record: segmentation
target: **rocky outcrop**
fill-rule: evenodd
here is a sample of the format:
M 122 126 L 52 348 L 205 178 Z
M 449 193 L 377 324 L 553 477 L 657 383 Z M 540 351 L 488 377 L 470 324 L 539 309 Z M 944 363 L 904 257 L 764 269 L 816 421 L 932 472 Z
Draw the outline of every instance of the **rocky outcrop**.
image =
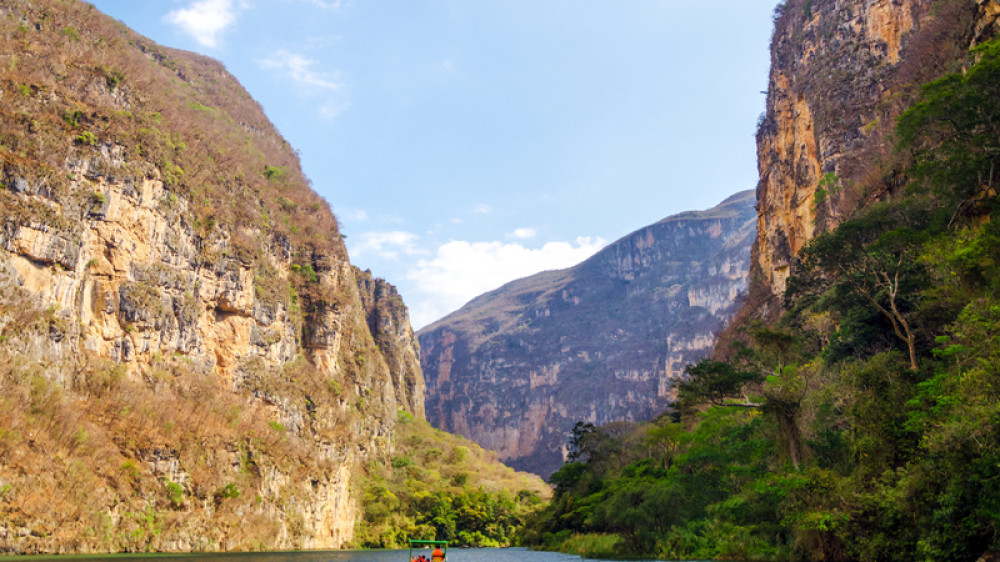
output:
M 351 266 L 329 207 L 309 189 L 294 153 L 238 83 L 214 60 L 157 46 L 79 2 L 0 1 L 5 64 L 0 74 L 0 158 L 0 507 L 0 552 L 93 552 L 125 550 L 282 549 L 339 548 L 352 542 L 358 510 L 354 478 L 367 463 L 390 458 L 398 409 L 422 416 L 422 378 L 406 310 L 392 287 Z
M 782 295 L 789 277 L 795 270 L 797 253 L 817 234 L 825 232 L 859 209 L 902 187 L 892 155 L 890 135 L 897 116 L 908 104 L 919 85 L 939 76 L 964 59 L 967 47 L 995 33 L 1000 5 L 994 0 L 787 0 L 776 11 L 776 27 L 771 47 L 772 61 L 766 111 L 757 134 L 759 181 L 758 188 L 758 238 L 754 248 L 752 302 L 763 303 L 762 316 L 772 315 L 779 308 L 773 297 Z
M 427 417 L 436 427 L 461 434 L 496 452 L 509 465 L 546 476 L 560 465 L 567 436 L 577 420 L 600 424 L 612 421 L 648 419 L 662 411 L 674 396 L 672 382 L 683 373 L 686 365 L 706 355 L 714 342 L 714 334 L 733 313 L 740 293 L 746 289 L 750 246 L 754 237 L 753 192 L 741 192 L 712 210 L 679 214 L 637 231 L 612 244 L 578 266 L 566 270 L 546 272 L 514 282 L 470 302 L 464 308 L 419 331 L 422 364 L 427 384 Z
M 393 376 L 397 402 L 401 408 L 421 420 L 425 418 L 424 403 L 424 381 L 420 364 L 418 341 L 409 321 L 408 311 L 395 287 L 382 279 L 373 277 L 370 270 L 361 271 L 355 267 L 355 274 L 370 331 L 374 336 L 378 350 Z

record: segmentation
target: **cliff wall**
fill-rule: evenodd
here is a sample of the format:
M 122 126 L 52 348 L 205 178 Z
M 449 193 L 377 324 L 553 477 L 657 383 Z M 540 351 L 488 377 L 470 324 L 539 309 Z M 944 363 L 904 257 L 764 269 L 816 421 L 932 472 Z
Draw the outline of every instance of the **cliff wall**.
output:
M 712 210 L 675 215 L 626 236 L 574 268 L 543 273 L 514 282 L 469 302 L 465 307 L 419 332 L 421 360 L 427 383 L 427 417 L 437 427 L 460 434 L 498 452 L 501 460 L 517 468 L 546 476 L 561 465 L 564 445 L 574 424 L 579 421 L 601 424 L 617 420 L 649 419 L 661 412 L 673 398 L 672 381 L 683 373 L 685 366 L 709 353 L 715 333 L 734 312 L 738 295 L 746 289 L 750 246 L 754 237 L 753 193 L 740 193 Z
M 896 116 L 909 104 L 919 86 L 953 68 L 971 45 L 994 34 L 1000 5 L 993 0 L 787 0 L 776 10 L 767 105 L 757 136 L 760 181 L 758 185 L 758 237 L 753 250 L 753 283 L 750 300 L 763 317 L 776 313 L 789 276 L 794 272 L 796 256 L 809 240 L 835 226 L 858 209 L 896 192 L 902 184 L 890 148 Z
M 189 53 L 162 48 L 79 2 L 3 0 L 0 13 L 0 297 L 0 552 L 101 552 L 123 550 L 310 549 L 342 547 L 352 541 L 359 510 L 355 477 L 367 462 L 389 458 L 399 408 L 422 417 L 422 379 L 406 311 L 391 286 L 351 267 L 329 206 L 309 188 L 294 153 L 242 87 L 217 62 Z
M 393 387 L 396 393 L 396 399 L 401 408 L 421 420 L 425 419 L 424 400 L 425 392 L 424 381 L 419 358 L 419 343 L 410 323 L 408 311 L 395 287 L 382 279 L 373 277 L 370 270 L 361 271 L 354 267 L 354 274 L 359 286 L 362 303 L 364 307 L 369 331 L 373 334 L 378 351 L 388 366 L 393 378 Z

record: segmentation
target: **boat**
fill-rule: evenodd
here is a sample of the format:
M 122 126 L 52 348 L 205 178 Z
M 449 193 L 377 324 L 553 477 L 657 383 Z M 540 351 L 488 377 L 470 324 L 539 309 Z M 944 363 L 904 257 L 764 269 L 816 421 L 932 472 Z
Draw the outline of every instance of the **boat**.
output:
M 417 540 L 411 539 L 409 542 L 409 549 L 408 562 L 416 562 L 413 553 L 414 549 L 418 550 L 432 548 L 441 548 L 443 555 L 442 562 L 447 560 L 447 550 L 449 541 L 429 540 Z M 428 562 L 432 562 L 432 557 L 428 557 Z

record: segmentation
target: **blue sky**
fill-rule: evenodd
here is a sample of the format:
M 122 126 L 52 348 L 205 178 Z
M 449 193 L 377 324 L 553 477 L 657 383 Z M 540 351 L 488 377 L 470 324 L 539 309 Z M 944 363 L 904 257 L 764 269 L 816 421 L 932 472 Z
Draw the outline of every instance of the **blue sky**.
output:
M 164 45 L 196 51 L 221 60 L 259 102 L 284 136 L 299 150 L 306 175 L 339 217 L 353 263 L 395 283 L 410 308 L 414 328 L 430 323 L 481 293 L 537 271 L 569 267 L 625 234 L 677 212 L 711 207 L 733 193 L 756 186 L 754 127 L 764 107 L 773 0 L 710 2 L 700 0 L 252 0 L 96 0 L 94 6 Z

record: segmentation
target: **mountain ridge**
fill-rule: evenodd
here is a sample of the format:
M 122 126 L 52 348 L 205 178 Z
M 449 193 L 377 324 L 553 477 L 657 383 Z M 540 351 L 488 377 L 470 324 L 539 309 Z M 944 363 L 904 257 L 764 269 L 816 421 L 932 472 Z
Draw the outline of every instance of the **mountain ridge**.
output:
M 486 292 L 474 298 L 458 309 L 422 328 L 417 332 L 422 332 L 434 330 L 440 325 L 449 322 L 462 311 L 469 308 L 474 308 L 481 303 L 509 292 L 515 287 L 528 284 L 536 281 L 540 284 L 554 285 L 564 281 L 564 277 L 584 266 L 593 259 L 608 251 L 613 246 L 629 239 L 637 230 L 610 243 L 589 258 L 573 266 L 556 270 L 546 270 L 526 277 L 511 281 L 495 289 Z M 732 207 L 741 204 L 745 204 L 753 195 L 753 190 L 746 190 L 728 197 L 712 209 L 697 211 L 685 211 L 662 219 L 649 226 L 661 225 L 686 220 L 701 220 L 731 216 Z
M 647 419 L 665 408 L 671 397 L 670 381 L 681 375 L 686 364 L 707 353 L 715 332 L 731 315 L 738 294 L 746 288 L 750 241 L 753 236 L 753 191 L 744 191 L 730 197 L 711 210 L 680 213 L 628 234 L 572 268 L 544 272 L 512 282 L 470 301 L 463 308 L 417 332 L 427 389 L 427 418 L 437 427 L 456 432 L 500 453 L 501 458 L 517 468 L 547 474 L 561 462 L 561 450 L 572 424 L 580 420 L 603 423 L 620 419 Z M 573 393 L 573 380 L 613 390 L 584 404 L 585 392 Z

